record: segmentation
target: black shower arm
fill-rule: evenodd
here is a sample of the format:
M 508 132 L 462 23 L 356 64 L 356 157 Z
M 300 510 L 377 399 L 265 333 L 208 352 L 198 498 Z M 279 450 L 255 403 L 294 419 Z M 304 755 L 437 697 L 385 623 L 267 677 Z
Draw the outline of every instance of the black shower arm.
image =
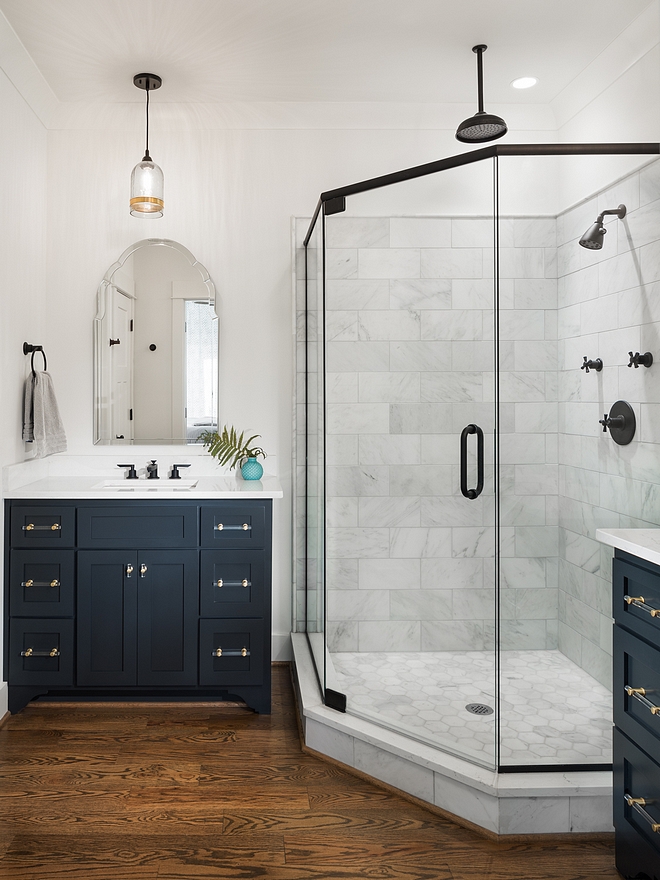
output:
M 626 213 L 626 208 L 624 205 L 620 205 L 617 209 L 608 209 L 601 212 L 596 219 L 596 223 L 600 223 L 602 224 L 604 216 L 609 215 L 617 215 L 622 220 Z

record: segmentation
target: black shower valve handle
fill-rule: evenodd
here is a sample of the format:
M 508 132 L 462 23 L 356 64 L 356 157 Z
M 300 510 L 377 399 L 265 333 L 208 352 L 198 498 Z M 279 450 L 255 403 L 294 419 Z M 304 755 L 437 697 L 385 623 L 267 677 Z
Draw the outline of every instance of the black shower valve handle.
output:
M 605 413 L 602 420 L 598 422 L 603 425 L 603 432 L 606 432 L 608 428 L 615 428 L 624 429 L 626 422 L 624 414 L 613 417 L 609 417 L 607 413 Z
M 587 359 L 587 355 L 583 357 L 584 362 L 581 366 L 581 371 L 582 369 L 589 373 L 591 369 L 600 372 L 603 368 L 603 362 L 601 358 L 598 358 L 594 360 L 590 359 Z
M 652 353 L 648 351 L 643 354 L 637 351 L 634 355 L 632 351 L 629 351 L 630 362 L 627 366 L 630 367 L 634 366 L 636 370 L 641 365 L 648 368 L 653 364 L 653 357 Z

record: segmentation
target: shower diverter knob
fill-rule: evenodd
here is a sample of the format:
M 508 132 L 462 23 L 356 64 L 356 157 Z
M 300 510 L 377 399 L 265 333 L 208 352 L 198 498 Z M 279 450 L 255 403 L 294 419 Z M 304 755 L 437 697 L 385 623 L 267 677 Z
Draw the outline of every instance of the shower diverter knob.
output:
M 631 406 L 627 401 L 619 400 L 612 405 L 609 415 L 606 412 L 599 423 L 603 425 L 603 432 L 606 432 L 609 428 L 612 439 L 619 445 L 626 445 L 630 443 L 634 436 L 636 428 L 636 420 L 634 412 Z

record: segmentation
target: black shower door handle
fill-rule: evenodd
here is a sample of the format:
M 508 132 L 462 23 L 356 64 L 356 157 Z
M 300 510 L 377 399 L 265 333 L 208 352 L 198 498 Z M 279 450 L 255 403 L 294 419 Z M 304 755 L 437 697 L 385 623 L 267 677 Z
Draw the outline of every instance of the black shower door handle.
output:
M 461 492 L 467 498 L 473 500 L 477 498 L 483 490 L 484 482 L 484 437 L 482 429 L 477 425 L 473 424 L 469 424 L 462 430 L 460 444 L 460 472 Z M 468 489 L 467 484 L 467 449 L 468 435 L 477 434 L 477 484 L 476 488 Z

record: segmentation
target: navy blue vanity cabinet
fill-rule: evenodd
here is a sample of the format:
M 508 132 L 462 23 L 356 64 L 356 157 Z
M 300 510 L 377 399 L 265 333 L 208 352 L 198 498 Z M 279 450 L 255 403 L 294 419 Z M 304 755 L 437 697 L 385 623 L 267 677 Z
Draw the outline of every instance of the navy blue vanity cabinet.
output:
M 616 867 L 625 878 L 645 877 L 649 880 L 660 880 L 660 567 L 616 549 L 613 565 L 614 665 L 614 820 L 616 840 Z
M 61 699 L 148 699 L 213 700 L 239 697 L 259 712 L 270 713 L 271 564 L 272 503 L 271 499 L 172 500 L 6 501 L 5 605 L 7 609 L 4 666 L 9 686 L 10 711 L 17 712 L 31 699 L 44 694 Z

